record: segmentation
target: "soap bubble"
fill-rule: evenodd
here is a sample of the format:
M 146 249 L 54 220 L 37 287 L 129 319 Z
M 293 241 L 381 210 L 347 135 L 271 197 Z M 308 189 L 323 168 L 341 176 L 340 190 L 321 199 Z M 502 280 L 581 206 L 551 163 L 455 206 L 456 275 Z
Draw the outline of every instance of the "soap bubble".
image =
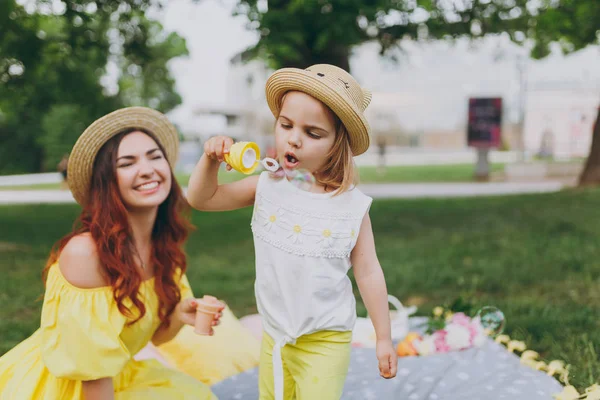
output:
M 495 336 L 499 335 L 503 332 L 506 322 L 505 317 L 502 311 L 496 307 L 492 306 L 484 306 L 476 313 L 475 319 L 479 320 L 485 332 L 489 336 Z
M 292 170 L 287 170 L 285 171 L 287 179 L 295 186 L 301 189 L 306 190 L 310 190 L 313 185 L 316 181 L 314 175 L 305 169 L 296 169 Z
M 266 170 L 270 172 L 273 176 L 281 178 L 286 177 L 287 180 L 295 186 L 303 190 L 310 190 L 316 181 L 314 175 L 306 169 L 293 169 L 291 170 L 285 169 L 274 159 L 267 157 L 260 161 L 261 166 Z

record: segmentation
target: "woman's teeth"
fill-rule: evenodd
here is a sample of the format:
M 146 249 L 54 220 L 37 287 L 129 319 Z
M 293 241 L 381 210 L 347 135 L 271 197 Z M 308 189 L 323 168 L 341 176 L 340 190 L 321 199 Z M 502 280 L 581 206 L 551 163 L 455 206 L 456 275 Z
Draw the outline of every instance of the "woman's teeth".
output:
M 160 184 L 157 182 L 150 182 L 139 186 L 137 189 L 138 190 L 150 190 L 155 188 Z

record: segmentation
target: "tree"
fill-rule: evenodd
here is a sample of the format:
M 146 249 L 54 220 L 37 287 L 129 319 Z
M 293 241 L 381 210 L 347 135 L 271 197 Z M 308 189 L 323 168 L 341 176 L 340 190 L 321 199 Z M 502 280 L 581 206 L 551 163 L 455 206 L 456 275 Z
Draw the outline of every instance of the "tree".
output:
M 156 4 L 150 0 L 64 0 L 60 1 L 40 0 L 32 3 L 34 7 L 20 5 L 14 0 L 2 0 L 0 4 L 0 137 L 0 171 L 6 173 L 33 172 L 50 169 L 58 153 L 70 148 L 84 127 L 101 115 L 127 105 L 147 105 L 165 113 L 180 103 L 181 99 L 174 89 L 174 81 L 166 66 L 170 59 L 187 54 L 185 41 L 175 34 L 164 35 L 160 24 L 145 17 L 145 11 Z M 116 65 L 119 75 L 116 87 L 107 89 L 103 83 L 109 64 Z
M 54 170 L 64 155 L 69 153 L 73 145 L 81 133 L 86 127 L 90 119 L 86 108 L 75 104 L 58 104 L 51 107 L 44 115 L 41 122 L 42 131 L 36 138 L 36 144 L 40 146 L 44 151 L 42 170 Z M 69 121 L 68 125 L 65 121 Z
M 409 38 L 416 40 L 450 39 L 462 37 L 477 38 L 492 34 L 507 33 L 513 41 L 521 45 L 533 42 L 531 57 L 542 58 L 549 54 L 549 45 L 554 42 L 559 43 L 564 52 L 572 52 L 599 42 L 600 22 L 600 3 L 596 0 L 353 0 L 342 1 L 322 0 L 240 0 L 235 13 L 245 15 L 249 21 L 248 27 L 258 32 L 260 36 L 258 43 L 243 53 L 243 59 L 258 57 L 265 59 L 270 67 L 293 66 L 303 68 L 315 63 L 332 63 L 349 70 L 348 58 L 353 48 L 367 41 L 379 41 L 382 55 L 400 44 L 402 39 Z M 593 134 L 593 141 L 584 171 L 580 178 L 580 184 L 600 184 L 600 108 Z
M 566 0 L 551 2 L 546 0 L 547 8 L 536 17 L 530 36 L 537 40 L 532 54 L 538 58 L 546 56 L 549 52 L 549 45 L 553 42 L 558 42 L 565 53 L 573 52 L 592 44 L 598 44 L 600 40 L 600 3 L 596 0 Z M 579 180 L 579 186 L 600 185 L 600 106 L 598 111 L 592 134 L 592 142 L 590 152 Z
M 272 68 L 289 67 L 305 68 L 310 65 L 320 63 L 328 63 L 337 65 L 345 69 L 349 69 L 348 61 L 351 47 L 368 39 L 362 30 L 353 22 L 356 17 L 356 7 L 349 8 L 345 5 L 341 11 L 336 8 L 334 13 L 332 4 L 311 0 L 303 2 L 280 0 L 272 0 L 268 2 L 268 11 L 261 10 L 259 1 L 251 0 L 241 1 L 236 10 L 237 14 L 245 14 L 249 20 L 249 25 L 259 31 L 260 37 L 258 43 L 243 53 L 243 59 L 249 59 L 257 57 L 263 57 Z
M 258 43 L 245 51 L 242 55 L 243 61 L 258 57 L 264 59 L 271 68 L 290 67 L 305 68 L 316 63 L 331 63 L 349 71 L 349 58 L 352 48 L 369 40 L 373 40 L 374 36 L 367 26 L 368 21 L 376 19 L 379 12 L 388 12 L 391 8 L 391 3 L 385 7 L 386 1 L 372 1 L 350 0 L 336 2 L 319 0 L 268 0 L 268 9 L 265 8 L 265 1 L 257 0 L 240 0 L 234 14 L 245 15 L 249 19 L 248 27 L 257 31 L 261 35 Z M 403 7 L 403 2 L 398 2 L 397 6 Z
M 265 59 L 273 69 L 285 66 L 305 67 L 318 62 L 328 62 L 347 68 L 349 56 L 352 48 L 365 42 L 376 40 L 381 44 L 381 54 L 394 47 L 404 38 L 420 39 L 425 38 L 433 39 L 466 36 L 476 37 L 485 34 L 512 31 L 526 27 L 530 15 L 515 15 L 513 9 L 523 7 L 526 0 L 428 0 L 424 1 L 404 0 L 348 0 L 344 1 L 320 0 L 239 0 L 234 13 L 249 18 L 248 28 L 257 31 L 260 35 L 258 43 L 243 52 L 244 59 L 259 57 Z

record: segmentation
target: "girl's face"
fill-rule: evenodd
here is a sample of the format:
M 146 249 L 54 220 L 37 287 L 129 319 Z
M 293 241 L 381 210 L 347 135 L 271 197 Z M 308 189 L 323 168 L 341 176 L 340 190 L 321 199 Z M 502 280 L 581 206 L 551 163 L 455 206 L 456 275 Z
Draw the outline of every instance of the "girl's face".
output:
M 140 131 L 135 131 L 123 137 L 118 148 L 116 164 L 116 172 L 117 182 L 122 200 L 128 210 L 157 207 L 165 201 L 171 191 L 171 171 L 169 163 L 157 144 L 151 137 Z
M 278 160 L 283 167 L 290 170 L 300 168 L 305 169 L 312 173 L 318 173 L 327 161 L 327 156 L 333 145 L 336 133 L 334 115 L 328 107 L 318 100 L 302 92 L 293 91 L 286 93 L 280 114 L 276 122 L 275 137 Z

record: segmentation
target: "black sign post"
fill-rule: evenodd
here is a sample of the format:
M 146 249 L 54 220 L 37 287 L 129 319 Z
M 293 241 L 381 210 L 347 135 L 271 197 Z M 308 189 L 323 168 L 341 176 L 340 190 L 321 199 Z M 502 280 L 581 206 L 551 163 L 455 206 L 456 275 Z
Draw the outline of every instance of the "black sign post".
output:
M 469 104 L 468 115 L 467 138 L 468 145 L 477 149 L 478 154 L 475 175 L 476 180 L 483 181 L 488 181 L 490 171 L 489 162 L 489 149 L 500 147 L 501 141 L 502 109 L 502 98 L 469 98 Z

